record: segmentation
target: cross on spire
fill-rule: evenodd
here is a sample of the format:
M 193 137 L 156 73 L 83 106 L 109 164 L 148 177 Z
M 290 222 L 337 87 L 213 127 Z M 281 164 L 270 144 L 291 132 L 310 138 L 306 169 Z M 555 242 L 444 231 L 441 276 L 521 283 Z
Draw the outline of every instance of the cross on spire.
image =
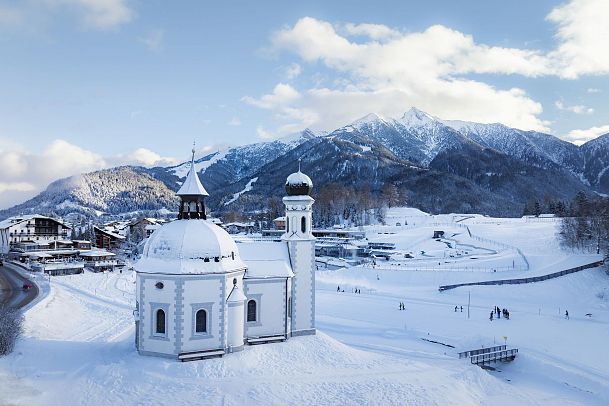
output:
M 194 162 L 195 148 L 196 144 L 194 143 L 197 141 L 193 140 L 192 156 L 191 161 Z

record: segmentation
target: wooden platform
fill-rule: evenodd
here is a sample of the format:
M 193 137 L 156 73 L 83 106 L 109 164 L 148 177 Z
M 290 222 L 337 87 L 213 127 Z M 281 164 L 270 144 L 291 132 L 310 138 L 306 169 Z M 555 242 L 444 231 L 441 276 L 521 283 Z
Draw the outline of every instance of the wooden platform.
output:
M 186 361 L 190 361 L 222 356 L 225 354 L 225 350 L 219 349 L 218 350 L 200 351 L 194 352 L 182 353 L 178 355 L 178 359 L 183 362 Z
M 275 335 L 271 336 L 264 336 L 247 338 L 247 343 L 251 345 L 275 342 L 281 342 L 286 340 L 286 336 L 284 335 Z
M 507 349 L 507 345 L 500 345 L 491 347 L 467 351 L 459 353 L 459 358 L 470 358 L 470 362 L 480 366 L 500 361 L 505 362 L 514 360 L 518 352 L 518 349 Z

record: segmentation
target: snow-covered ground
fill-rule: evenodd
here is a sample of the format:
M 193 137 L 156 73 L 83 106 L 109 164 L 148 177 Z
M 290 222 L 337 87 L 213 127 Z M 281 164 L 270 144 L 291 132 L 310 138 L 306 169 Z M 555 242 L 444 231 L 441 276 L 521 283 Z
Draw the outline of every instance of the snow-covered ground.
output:
M 284 343 L 247 347 L 245 351 L 217 359 L 187 363 L 140 356 L 135 352 L 132 314 L 134 281 L 132 272 L 78 275 L 52 278 L 50 293 L 26 314 L 26 334 L 12 355 L 0 359 L 0 404 L 278 404 L 411 404 L 468 405 L 489 404 L 609 405 L 609 356 L 605 346 L 609 340 L 609 277 L 599 268 L 529 285 L 478 286 L 438 292 L 439 284 L 548 273 L 596 260 L 597 256 L 561 251 L 555 239 L 556 222 L 453 215 L 435 216 L 404 209 L 388 213 L 402 225 L 368 227 L 370 239 L 394 242 L 399 249 L 426 252 L 431 258 L 415 258 L 410 261 L 443 261 L 448 257 L 457 269 L 460 261 L 476 261 L 465 255 L 452 259 L 449 253 L 468 249 L 498 268 L 519 256 L 511 247 L 518 248 L 530 264 L 529 270 L 452 270 L 448 264 L 441 270 L 360 267 L 317 271 L 316 317 L 318 336 L 293 338 Z M 457 357 L 457 352 L 506 342 L 520 351 L 513 363 L 497 365 L 497 371 L 488 372 Z M 457 245 L 457 249 L 433 240 L 429 233 L 442 223 L 447 234 Z M 510 319 L 488 320 L 494 305 L 510 309 Z M 476 238 L 474 248 L 465 247 L 472 238 L 459 224 L 466 224 Z M 398 302 L 404 302 L 406 310 L 398 311 Z M 456 348 L 432 343 L 422 339 L 437 341 Z M 564 319 L 564 311 L 569 310 L 570 320 Z M 472 298 L 468 319 L 468 295 Z

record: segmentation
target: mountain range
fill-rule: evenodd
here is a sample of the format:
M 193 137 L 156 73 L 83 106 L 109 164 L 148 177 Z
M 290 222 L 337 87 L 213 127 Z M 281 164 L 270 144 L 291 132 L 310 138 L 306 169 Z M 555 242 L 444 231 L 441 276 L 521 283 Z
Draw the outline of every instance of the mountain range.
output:
M 208 154 L 195 161 L 197 171 L 210 196 L 207 206 L 220 213 L 232 210 L 261 210 L 270 196 L 282 196 L 285 178 L 297 169 L 299 158 L 303 171 L 314 180 L 316 194 L 332 183 L 352 188 L 367 188 L 376 193 L 389 181 L 407 196 L 409 204 L 431 212 L 475 212 L 496 215 L 519 215 L 527 201 L 550 199 L 569 200 L 580 190 L 590 194 L 609 194 L 609 133 L 578 146 L 548 134 L 511 128 L 504 125 L 442 120 L 413 107 L 398 119 L 385 118 L 375 114 L 370 114 L 350 124 L 327 133 L 316 133 L 308 129 L 283 139 L 240 146 Z M 174 194 L 186 175 L 190 161 L 176 166 L 147 168 L 129 166 L 98 171 L 53 182 L 44 192 L 22 204 L 0 212 L 0 219 L 10 215 L 36 212 L 63 215 L 72 212 L 89 214 L 104 212 L 114 215 L 145 210 L 174 210 L 175 200 Z

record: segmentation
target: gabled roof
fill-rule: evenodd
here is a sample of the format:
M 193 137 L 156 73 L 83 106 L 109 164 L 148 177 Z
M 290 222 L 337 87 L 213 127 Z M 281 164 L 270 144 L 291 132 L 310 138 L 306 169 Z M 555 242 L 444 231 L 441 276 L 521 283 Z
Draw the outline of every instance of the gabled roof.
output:
M 287 242 L 265 242 L 240 242 L 238 245 L 240 256 L 247 266 L 247 270 L 244 277 L 247 279 L 256 278 L 284 278 L 293 277 L 294 275 L 290 261 Z
M 30 215 L 16 216 L 10 217 L 0 222 L 0 229 L 4 229 L 9 227 L 23 222 L 29 220 L 36 219 L 36 218 L 40 219 L 44 219 L 51 220 L 59 224 L 63 227 L 71 229 L 71 227 L 63 222 L 59 220 L 49 217 L 41 215 L 35 214 Z
M 201 183 L 195 169 L 194 158 L 191 162 L 191 166 L 186 178 L 177 193 L 178 196 L 187 195 L 192 195 L 209 196 L 209 195 Z
M 115 233 L 111 231 L 99 228 L 100 227 L 94 226 L 94 232 L 96 233 L 100 233 L 112 238 L 120 240 L 124 240 L 126 237 Z

